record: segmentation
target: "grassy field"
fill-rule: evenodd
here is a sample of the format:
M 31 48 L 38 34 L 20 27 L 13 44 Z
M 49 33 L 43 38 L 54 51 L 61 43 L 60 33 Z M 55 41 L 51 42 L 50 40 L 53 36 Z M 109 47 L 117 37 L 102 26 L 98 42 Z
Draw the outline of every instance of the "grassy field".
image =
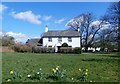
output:
M 56 67 L 56 66 L 60 66 L 61 69 L 65 69 L 66 71 L 65 73 L 67 78 L 69 78 L 65 81 L 71 82 L 77 80 L 77 78 L 79 75 L 79 69 L 83 68 L 88 69 L 88 77 L 87 81 L 100 82 L 120 82 L 118 75 L 120 75 L 119 66 L 120 56 L 117 55 L 120 55 L 116 53 L 110 54 L 96 54 L 92 53 L 74 54 L 43 54 L 25 53 L 15 53 L 13 52 L 9 53 L 6 52 L 2 53 L 2 78 L 3 82 L 6 82 L 8 78 L 12 77 L 11 76 L 9 72 L 12 70 L 20 74 L 21 78 L 14 81 L 36 82 L 37 81 L 48 81 L 47 79 L 41 80 L 33 80 L 27 79 L 28 74 L 32 74 L 32 73 L 37 71 L 41 68 L 43 70 L 41 70 L 43 74 L 52 74 L 52 69 Z

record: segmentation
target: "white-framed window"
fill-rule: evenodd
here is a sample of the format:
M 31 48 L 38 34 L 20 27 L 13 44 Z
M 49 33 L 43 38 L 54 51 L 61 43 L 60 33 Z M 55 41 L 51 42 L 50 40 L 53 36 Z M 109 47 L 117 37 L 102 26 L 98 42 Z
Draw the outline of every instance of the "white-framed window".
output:
M 52 42 L 52 38 L 50 36 L 48 39 L 48 42 Z
M 68 42 L 72 42 L 72 38 L 70 37 L 68 37 Z
M 50 48 L 52 48 L 52 45 L 47 46 Z
M 62 42 L 62 37 L 59 37 L 58 40 L 58 42 Z

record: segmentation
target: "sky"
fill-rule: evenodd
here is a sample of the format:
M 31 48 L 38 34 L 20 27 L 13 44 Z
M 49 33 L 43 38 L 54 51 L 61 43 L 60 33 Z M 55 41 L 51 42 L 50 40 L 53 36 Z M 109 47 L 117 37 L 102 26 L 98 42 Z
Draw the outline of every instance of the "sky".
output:
M 1 27 L 3 32 L 5 32 L 9 35 L 13 36 L 17 41 L 26 42 L 27 39 L 36 38 L 40 38 L 41 34 L 44 33 L 45 29 L 45 25 L 48 25 L 48 29 L 51 30 L 64 30 L 68 28 L 68 27 L 65 26 L 66 23 L 73 18 L 83 13 L 90 12 L 92 12 L 95 16 L 96 20 L 98 19 L 106 13 L 107 9 L 110 5 L 112 3 L 108 2 L 2 2 L 4 3 L 0 4 L 0 14 L 2 15 L 0 18 L 0 22 L 2 22 L 2 24 L 0 24 L 0 28 Z

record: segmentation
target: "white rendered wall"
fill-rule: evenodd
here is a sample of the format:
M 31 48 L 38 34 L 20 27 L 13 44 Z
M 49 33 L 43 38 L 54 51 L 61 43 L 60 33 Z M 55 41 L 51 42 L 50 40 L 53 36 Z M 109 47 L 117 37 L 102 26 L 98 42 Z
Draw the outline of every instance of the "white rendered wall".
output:
M 62 42 L 58 42 L 58 38 L 54 38 L 56 37 L 52 38 L 52 42 L 48 42 L 48 38 L 43 38 L 43 47 L 48 46 L 46 47 L 50 46 L 55 47 L 56 46 L 60 46 L 64 43 L 67 43 L 68 45 L 74 47 L 72 48 L 76 47 L 80 47 L 80 37 L 74 37 L 70 38 L 72 39 L 72 42 L 68 42 L 68 38 L 67 37 L 63 37 L 62 40 Z

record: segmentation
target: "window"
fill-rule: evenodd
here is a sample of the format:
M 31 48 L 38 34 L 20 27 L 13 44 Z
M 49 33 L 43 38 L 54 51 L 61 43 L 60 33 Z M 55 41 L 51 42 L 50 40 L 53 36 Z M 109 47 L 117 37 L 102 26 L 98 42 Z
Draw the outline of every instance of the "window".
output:
M 52 48 L 52 45 L 47 46 L 50 48 Z
M 68 37 L 68 42 L 72 42 L 72 38 L 70 37 Z
M 52 38 L 48 38 L 48 42 L 52 42 Z
M 60 36 L 58 39 L 58 42 L 62 42 L 62 38 Z

